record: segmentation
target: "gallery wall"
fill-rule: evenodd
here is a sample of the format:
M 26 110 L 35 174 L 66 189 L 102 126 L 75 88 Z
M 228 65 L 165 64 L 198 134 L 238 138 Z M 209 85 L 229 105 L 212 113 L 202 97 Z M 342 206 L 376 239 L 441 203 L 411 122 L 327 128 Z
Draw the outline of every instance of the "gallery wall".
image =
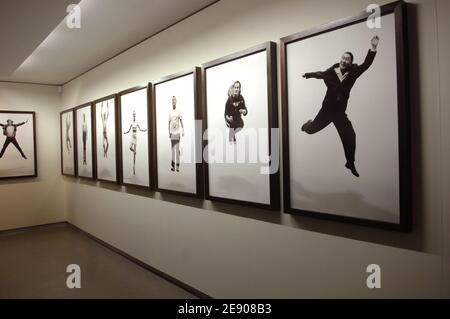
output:
M 442 144 L 442 171 L 441 178 L 443 199 L 442 197 L 442 207 L 443 214 L 442 223 L 444 225 L 443 248 L 443 261 L 442 265 L 444 276 L 442 281 L 444 285 L 443 292 L 445 298 L 450 298 L 450 207 L 450 197 L 447 195 L 450 194 L 450 148 L 448 138 L 450 135 L 450 92 L 449 88 L 450 78 L 450 61 L 447 57 L 450 50 L 450 42 L 446 31 L 440 31 L 438 39 L 439 47 L 439 65 L 440 69 L 439 76 L 439 91 L 441 111 L 441 115 L 440 119 Z M 438 30 L 450 30 L 450 25 L 449 13 L 450 11 L 450 1 L 439 1 L 436 8 L 438 15 Z
M 185 198 L 64 177 L 67 218 L 73 224 L 175 278 L 213 297 L 432 297 L 448 294 L 449 287 L 442 279 L 450 277 L 448 269 L 450 208 L 444 190 L 448 190 L 448 168 L 449 152 L 445 142 L 450 135 L 448 116 L 449 97 L 445 85 L 449 74 L 442 71 L 439 57 L 445 56 L 450 44 L 445 32 L 450 17 L 449 10 L 438 10 L 447 5 L 444 0 L 427 1 L 416 0 L 409 10 L 411 108 L 412 120 L 413 212 L 414 224 L 412 233 L 400 233 L 345 224 L 291 216 L 282 213 Z M 60 110 L 64 110 L 131 87 L 149 82 L 223 56 L 270 40 L 278 43 L 281 37 L 356 14 L 373 1 L 247 0 L 222 0 L 87 73 L 64 86 Z M 369 291 L 365 284 L 367 264 L 378 263 L 383 270 L 383 288 Z M 391 1 L 378 1 L 383 4 Z
M 36 111 L 37 152 L 38 178 L 4 180 L 0 181 L 0 230 L 12 229 L 64 221 L 65 215 L 63 197 L 63 184 L 58 168 L 60 164 L 59 135 L 59 116 L 57 112 L 60 106 L 60 96 L 56 87 L 22 84 L 0 83 L 0 110 L 31 111 Z

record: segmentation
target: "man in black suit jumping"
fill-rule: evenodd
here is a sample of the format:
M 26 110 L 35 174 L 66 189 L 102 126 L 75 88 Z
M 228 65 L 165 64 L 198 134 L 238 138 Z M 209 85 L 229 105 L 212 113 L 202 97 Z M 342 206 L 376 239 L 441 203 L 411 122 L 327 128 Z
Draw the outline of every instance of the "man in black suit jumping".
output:
M 6 124 L 1 124 L 0 122 L 0 126 L 3 130 L 3 135 L 7 137 L 6 138 L 2 149 L 0 153 L 0 158 L 2 158 L 5 152 L 9 145 L 9 144 L 13 144 L 17 149 L 20 153 L 22 157 L 26 160 L 27 158 L 16 139 L 16 137 L 17 127 L 21 126 L 27 123 L 28 121 L 23 122 L 16 124 L 15 125 L 13 121 L 9 119 L 8 119 Z
M 314 134 L 320 131 L 326 127 L 332 122 L 337 130 L 343 145 L 347 162 L 344 166 L 351 171 L 354 176 L 359 177 L 359 174 L 356 169 L 355 164 L 356 135 L 351 123 L 347 116 L 346 111 L 350 92 L 356 81 L 371 65 L 374 60 L 379 40 L 379 36 L 374 36 L 371 41 L 371 47 L 368 52 L 364 63 L 360 65 L 353 64 L 353 54 L 350 52 L 345 52 L 342 56 L 340 63 L 335 64 L 325 71 L 321 72 L 306 73 L 302 76 L 307 79 L 311 78 L 322 79 L 327 87 L 327 91 L 321 108 L 314 120 L 308 120 L 300 129 L 308 134 Z

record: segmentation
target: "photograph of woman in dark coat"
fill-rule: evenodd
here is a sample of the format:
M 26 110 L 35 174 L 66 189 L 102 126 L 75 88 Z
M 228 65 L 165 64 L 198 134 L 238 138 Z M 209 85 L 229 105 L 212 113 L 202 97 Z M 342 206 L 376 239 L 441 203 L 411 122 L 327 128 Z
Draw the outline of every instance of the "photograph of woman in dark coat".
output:
M 242 118 L 242 115 L 246 116 L 248 113 L 244 98 L 241 94 L 241 83 L 237 80 L 232 86 L 229 91 L 229 96 L 226 103 L 224 115 L 226 124 L 229 129 L 229 142 L 232 142 L 236 143 L 236 133 L 240 131 L 244 126 L 244 122 Z

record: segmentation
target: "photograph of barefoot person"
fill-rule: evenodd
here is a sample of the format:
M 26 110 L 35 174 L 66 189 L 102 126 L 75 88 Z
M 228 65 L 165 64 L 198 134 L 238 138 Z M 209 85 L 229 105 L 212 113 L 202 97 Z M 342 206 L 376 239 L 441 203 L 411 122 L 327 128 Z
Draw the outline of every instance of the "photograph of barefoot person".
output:
M 94 163 L 93 140 L 94 135 L 93 132 L 92 105 L 91 104 L 87 104 L 75 108 L 76 124 L 77 152 L 77 176 L 82 178 L 93 179 L 95 178 Z
M 147 86 L 132 89 L 119 93 L 120 133 L 121 144 L 122 174 L 122 183 L 128 185 L 134 185 L 146 187 L 150 187 L 149 150 L 149 132 L 148 117 Z
M 61 174 L 68 176 L 75 176 L 75 131 L 74 110 L 72 109 L 61 111 L 60 116 L 61 152 Z
M 96 155 L 97 179 L 101 181 L 114 182 L 118 182 L 117 165 L 116 121 L 117 117 L 116 110 L 116 95 L 112 95 L 94 102 L 94 112 L 96 119 Z

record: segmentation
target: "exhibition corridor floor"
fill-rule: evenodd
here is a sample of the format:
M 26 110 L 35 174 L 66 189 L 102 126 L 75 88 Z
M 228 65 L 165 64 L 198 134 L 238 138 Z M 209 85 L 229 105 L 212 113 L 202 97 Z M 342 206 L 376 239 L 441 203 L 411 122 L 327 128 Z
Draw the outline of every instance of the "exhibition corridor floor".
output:
M 177 299 L 198 298 L 185 290 L 127 259 L 65 223 L 53 225 L 24 230 L 0 232 L 0 298 L 164 298 Z M 79 265 L 81 275 L 76 279 L 76 271 L 67 272 L 67 267 L 73 264 Z M 68 278 L 71 285 L 79 280 L 81 288 L 69 289 L 67 285 Z

